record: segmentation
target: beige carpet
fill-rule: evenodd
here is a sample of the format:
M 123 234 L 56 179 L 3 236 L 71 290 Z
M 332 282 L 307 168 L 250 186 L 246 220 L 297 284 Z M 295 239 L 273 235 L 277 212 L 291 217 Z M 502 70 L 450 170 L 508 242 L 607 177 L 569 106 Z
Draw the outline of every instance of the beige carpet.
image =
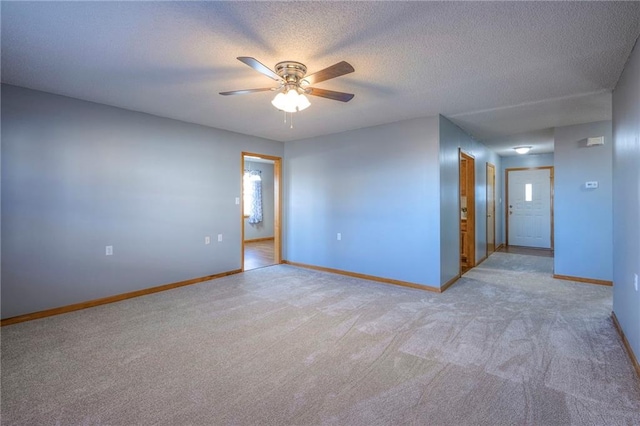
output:
M 498 252 L 441 295 L 281 265 L 114 304 L 2 328 L 1 412 L 3 425 L 318 425 L 522 425 L 640 425 L 640 384 L 611 321 L 611 288 L 550 279 L 552 259 Z

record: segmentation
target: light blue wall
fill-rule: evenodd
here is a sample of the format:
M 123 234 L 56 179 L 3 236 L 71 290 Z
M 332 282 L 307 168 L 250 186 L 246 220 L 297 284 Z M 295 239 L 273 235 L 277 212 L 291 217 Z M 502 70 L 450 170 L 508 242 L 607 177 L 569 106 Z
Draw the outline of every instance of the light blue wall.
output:
M 611 121 L 599 122 L 555 128 L 555 162 L 554 196 L 554 274 L 601 280 L 612 280 L 612 133 Z M 605 136 L 604 146 L 586 147 L 587 137 Z M 598 181 L 598 189 L 587 189 L 584 184 L 588 181 Z
M 501 199 L 499 170 L 501 166 L 501 158 L 481 143 L 475 140 L 463 130 L 445 117 L 440 116 L 440 165 L 441 239 L 441 283 L 445 283 L 459 274 L 460 266 L 460 235 L 459 176 L 459 162 L 458 153 L 459 149 L 473 157 L 475 166 L 475 215 L 476 219 L 475 228 L 475 262 L 479 262 L 487 256 L 486 219 L 486 165 L 491 162 L 496 168 L 496 213 L 500 216 L 500 209 L 497 200 Z M 502 238 L 501 223 L 498 215 L 496 222 L 496 241 L 498 245 Z
M 506 227 L 506 210 L 505 206 L 506 194 L 506 169 L 519 168 L 530 168 L 550 166 L 554 166 L 554 153 L 548 153 L 546 154 L 528 154 L 522 155 L 501 157 L 501 165 L 500 172 L 495 172 L 500 174 L 500 179 L 501 197 L 496 199 L 496 209 L 500 209 L 500 214 L 501 240 L 498 244 L 506 244 L 506 235 L 505 231 Z
M 614 137 L 613 156 L 613 210 L 614 214 L 613 231 L 613 309 L 637 359 L 640 360 L 640 292 L 633 287 L 633 274 L 640 274 L 640 93 L 640 45 L 637 43 L 613 93 L 613 133 Z
M 508 168 L 530 168 L 548 166 L 554 166 L 554 153 L 548 153 L 546 154 L 529 154 L 513 156 L 508 156 L 502 157 L 502 174 L 504 177 L 504 171 Z
M 443 116 L 439 116 L 440 170 L 440 250 L 441 254 L 440 273 L 440 283 L 443 284 L 458 276 L 460 272 L 460 210 L 459 187 L 459 149 L 462 130 Z
M 286 143 L 284 165 L 285 202 L 284 259 L 291 261 L 399 280 L 435 287 L 440 287 L 440 228 L 438 144 L 438 117 L 430 117 L 361 129 L 343 133 Z M 337 242 L 336 235 L 342 233 L 342 240 Z
M 261 171 L 262 185 L 263 222 L 255 224 L 248 223 L 248 218 L 244 220 L 245 235 L 244 233 L 245 240 L 249 240 L 263 238 L 274 238 L 274 164 L 259 162 L 254 162 L 245 160 L 245 169 Z
M 17 87 L 2 85 L 2 278 L 2 314 L 4 318 L 227 271 L 239 269 L 241 260 L 241 231 L 240 206 L 235 204 L 235 198 L 240 196 L 240 160 L 242 150 L 282 157 L 284 144 L 271 141 Z M 114 245 L 114 256 L 105 256 L 105 245 Z M 210 245 L 203 244 L 205 235 L 213 237 Z M 223 242 L 216 243 L 216 234 L 223 234 Z

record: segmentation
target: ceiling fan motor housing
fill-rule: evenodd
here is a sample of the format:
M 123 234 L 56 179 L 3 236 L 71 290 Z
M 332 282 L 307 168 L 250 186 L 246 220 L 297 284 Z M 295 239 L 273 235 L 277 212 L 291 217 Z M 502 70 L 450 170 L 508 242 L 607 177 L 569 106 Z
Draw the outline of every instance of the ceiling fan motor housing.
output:
M 299 62 L 293 61 L 284 61 L 276 64 L 275 69 L 276 73 L 285 80 L 285 85 L 287 89 L 294 89 L 301 88 L 301 82 L 307 71 L 307 67 L 303 64 Z

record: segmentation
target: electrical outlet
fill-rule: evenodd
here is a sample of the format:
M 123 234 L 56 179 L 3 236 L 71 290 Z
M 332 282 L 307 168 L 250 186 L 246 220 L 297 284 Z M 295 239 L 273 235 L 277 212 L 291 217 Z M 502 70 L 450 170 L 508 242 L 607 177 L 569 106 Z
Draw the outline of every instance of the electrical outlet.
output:
M 637 293 L 638 289 L 638 274 L 636 274 L 638 273 L 634 274 L 634 284 L 635 290 Z
M 210 244 L 211 241 L 210 236 L 205 236 L 205 243 L 206 245 Z
M 217 242 L 222 242 L 223 240 L 223 236 L 222 234 L 218 234 L 217 240 L 219 241 Z
M 340 241 L 341 239 L 341 233 L 337 233 L 337 240 Z
M 105 249 L 105 253 L 108 257 L 109 256 L 113 255 L 113 246 L 106 246 Z

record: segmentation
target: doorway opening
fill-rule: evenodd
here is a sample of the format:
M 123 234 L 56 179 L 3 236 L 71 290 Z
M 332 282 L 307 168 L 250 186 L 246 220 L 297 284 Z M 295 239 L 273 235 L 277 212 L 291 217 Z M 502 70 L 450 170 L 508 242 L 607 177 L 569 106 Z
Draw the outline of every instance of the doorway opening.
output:
M 281 158 L 260 154 L 243 152 L 241 162 L 242 196 L 241 209 L 242 233 L 242 270 L 246 271 L 281 263 Z
M 460 215 L 460 269 L 462 274 L 471 268 L 475 266 L 475 158 L 459 150 L 459 193 Z
M 553 234 L 553 190 L 554 174 L 553 165 L 533 168 L 513 168 L 505 170 L 506 209 L 505 213 L 506 231 L 506 246 L 526 247 L 530 249 L 545 250 L 553 252 L 554 245 Z

